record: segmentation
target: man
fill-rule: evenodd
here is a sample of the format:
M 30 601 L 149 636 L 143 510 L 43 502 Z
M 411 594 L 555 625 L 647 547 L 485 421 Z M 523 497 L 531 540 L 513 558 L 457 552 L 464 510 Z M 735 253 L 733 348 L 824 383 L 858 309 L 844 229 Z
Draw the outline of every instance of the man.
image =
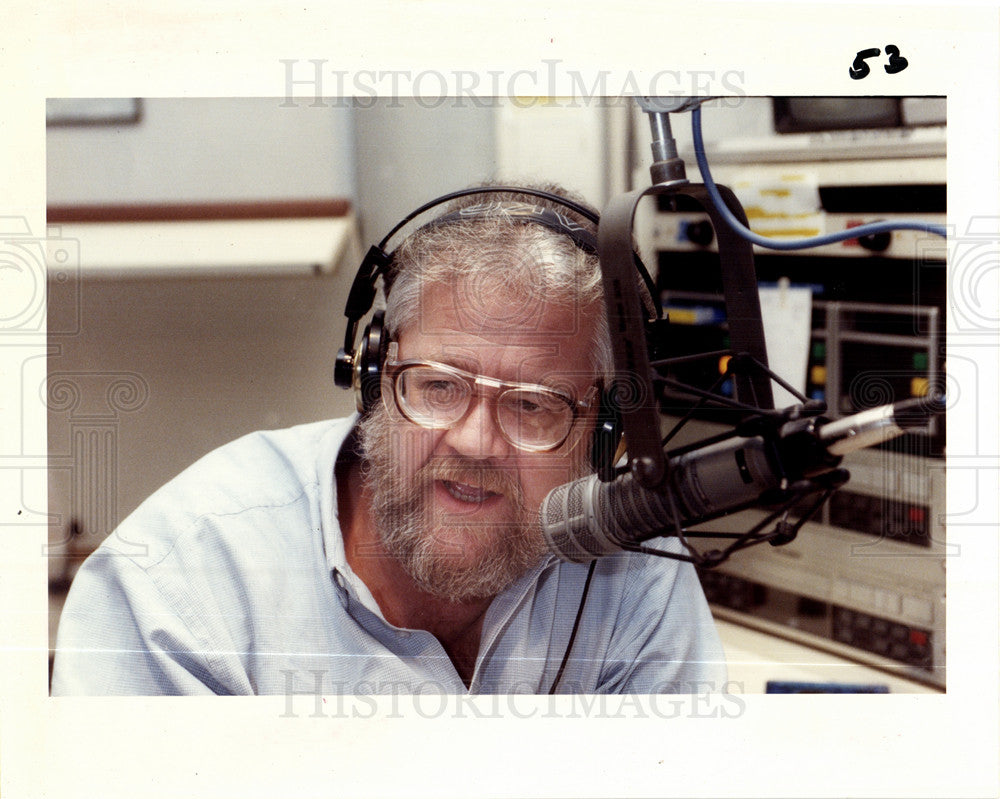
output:
M 698 692 L 721 688 L 725 673 L 718 639 L 693 569 L 676 561 L 632 554 L 600 559 L 589 577 L 587 565 L 563 563 L 547 553 L 537 514 L 549 490 L 586 474 L 599 394 L 612 368 L 597 258 L 568 233 L 586 220 L 573 217 L 564 231 L 512 210 L 526 198 L 482 195 L 459 201 L 464 210 L 420 228 L 397 249 L 385 280 L 386 359 L 380 366 L 380 401 L 368 401 L 362 416 L 251 435 L 211 453 L 151 497 L 88 560 L 77 575 L 61 621 L 53 679 L 53 694 L 184 694 L 457 692 L 492 693 Z M 554 205 L 563 221 L 572 214 Z

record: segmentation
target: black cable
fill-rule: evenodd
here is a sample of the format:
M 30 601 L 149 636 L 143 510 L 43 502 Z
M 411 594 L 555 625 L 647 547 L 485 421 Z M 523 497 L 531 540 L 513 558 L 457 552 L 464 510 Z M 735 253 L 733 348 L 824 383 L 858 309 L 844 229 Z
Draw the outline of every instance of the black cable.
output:
M 568 662 L 569 656 L 576 638 L 582 617 L 592 578 L 596 568 L 597 560 L 593 559 L 590 563 L 576 616 L 569 640 L 560 665 L 555 678 L 549 691 L 549 695 L 554 695 L 558 687 Z

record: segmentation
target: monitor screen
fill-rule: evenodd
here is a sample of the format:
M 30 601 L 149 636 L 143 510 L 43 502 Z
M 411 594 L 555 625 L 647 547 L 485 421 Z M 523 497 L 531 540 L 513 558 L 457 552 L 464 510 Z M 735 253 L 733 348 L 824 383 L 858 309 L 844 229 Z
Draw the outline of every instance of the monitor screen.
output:
M 856 129 L 889 128 L 900 127 L 903 123 L 901 108 L 901 97 L 776 97 L 773 104 L 775 129 L 778 133 L 793 133 Z

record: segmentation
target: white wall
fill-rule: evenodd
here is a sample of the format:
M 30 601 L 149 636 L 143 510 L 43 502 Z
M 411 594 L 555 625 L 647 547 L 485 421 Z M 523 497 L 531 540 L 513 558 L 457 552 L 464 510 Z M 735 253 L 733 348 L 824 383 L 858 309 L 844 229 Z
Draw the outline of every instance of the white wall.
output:
M 351 109 L 346 107 L 283 107 L 281 98 L 163 99 L 143 99 L 140 121 L 135 125 L 49 127 L 47 134 L 47 187 L 49 204 L 182 202 L 353 197 L 355 193 Z
M 493 178 L 496 173 L 496 147 L 493 124 L 495 109 L 464 98 L 434 106 L 420 105 L 414 98 L 389 98 L 355 110 L 354 117 L 358 200 L 363 238 L 366 243 L 378 242 L 405 215 L 424 203 L 442 194 Z
M 627 142 L 623 133 L 609 146 L 609 132 L 613 122 L 623 123 L 625 106 L 609 107 L 601 103 L 513 103 L 505 98 L 454 98 L 442 104 L 422 105 L 412 98 L 392 98 L 363 109 L 354 109 L 359 205 L 365 241 L 378 241 L 405 214 L 436 196 L 490 179 L 521 185 L 527 182 L 556 182 L 600 208 L 614 192 L 624 189 Z

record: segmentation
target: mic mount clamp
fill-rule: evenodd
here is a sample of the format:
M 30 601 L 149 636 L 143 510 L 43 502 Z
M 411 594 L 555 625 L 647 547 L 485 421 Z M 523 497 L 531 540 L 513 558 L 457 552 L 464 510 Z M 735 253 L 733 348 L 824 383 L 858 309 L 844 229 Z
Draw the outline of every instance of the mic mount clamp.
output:
M 654 161 L 650 168 L 653 186 L 680 186 L 688 183 L 684 161 L 679 157 L 668 116 L 672 113 L 689 111 L 699 106 L 709 98 L 681 97 L 657 97 L 641 96 L 636 99 L 639 106 L 648 115 L 651 128 L 651 148 Z

